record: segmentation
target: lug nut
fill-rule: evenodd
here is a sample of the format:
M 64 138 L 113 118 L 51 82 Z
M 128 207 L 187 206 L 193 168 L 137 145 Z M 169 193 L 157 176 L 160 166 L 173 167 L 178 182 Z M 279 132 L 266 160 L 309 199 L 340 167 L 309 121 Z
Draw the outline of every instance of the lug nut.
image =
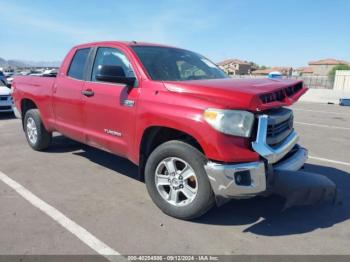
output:
M 181 180 L 184 178 L 180 175 L 179 178 Z

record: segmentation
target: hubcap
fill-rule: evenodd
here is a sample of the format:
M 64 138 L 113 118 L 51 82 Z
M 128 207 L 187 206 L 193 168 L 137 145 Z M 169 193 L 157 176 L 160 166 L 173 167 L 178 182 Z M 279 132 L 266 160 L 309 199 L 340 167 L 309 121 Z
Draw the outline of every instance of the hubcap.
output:
M 37 127 L 35 122 L 33 118 L 29 117 L 27 120 L 26 129 L 28 138 L 31 144 L 35 144 L 37 142 L 38 136 L 37 131 Z
M 155 176 L 155 183 L 158 191 L 161 196 L 165 200 L 169 203 L 176 206 L 185 206 L 191 203 L 195 199 L 197 192 L 198 187 L 198 183 L 196 175 L 194 171 L 190 165 L 185 161 L 179 158 L 169 157 L 160 162 L 156 169 Z

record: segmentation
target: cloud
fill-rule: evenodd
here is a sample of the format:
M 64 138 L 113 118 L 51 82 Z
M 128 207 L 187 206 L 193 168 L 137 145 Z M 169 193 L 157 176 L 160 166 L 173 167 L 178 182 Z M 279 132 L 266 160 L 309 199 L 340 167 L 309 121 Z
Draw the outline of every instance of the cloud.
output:
M 76 44 L 87 42 L 106 40 L 132 40 L 161 43 L 193 49 L 203 52 L 208 50 L 202 49 L 212 41 L 214 32 L 216 32 L 224 15 L 217 17 L 218 12 L 208 12 L 206 4 L 182 0 L 164 2 L 148 0 L 147 3 L 142 1 L 131 1 L 123 4 L 113 1 L 107 1 L 102 7 L 95 2 L 88 2 L 80 7 L 80 4 L 74 3 L 67 5 L 66 1 L 52 3 L 44 2 L 33 2 L 33 5 L 16 3 L 0 0 L 1 9 L 0 22 L 7 25 L 5 33 L 7 37 L 7 56 L 19 55 L 31 59 L 50 57 L 63 56 L 67 49 Z M 17 40 L 25 41 L 32 48 L 27 52 L 17 49 L 22 47 L 23 43 Z M 206 45 L 197 44 L 202 41 L 206 41 Z M 55 54 L 51 53 L 55 48 Z M 9 35 L 13 36 L 11 41 Z
M 126 19 L 121 23 L 118 16 L 109 18 L 111 21 L 102 26 L 93 26 L 94 17 L 91 21 L 79 24 L 71 19 L 69 24 L 63 20 L 64 15 L 59 19 L 52 17 L 48 17 L 49 12 L 44 12 L 45 8 L 40 8 L 42 12 L 26 5 L 25 7 L 7 2 L 1 3 L 2 14 L 0 19 L 6 22 L 12 26 L 25 27 L 25 30 L 37 30 L 63 36 L 70 42 L 88 42 L 98 40 L 121 40 L 125 39 L 136 40 L 154 41 L 166 43 L 178 43 L 185 39 L 188 34 L 205 30 L 212 27 L 216 23 L 213 17 L 204 17 L 195 9 L 187 5 L 174 4 L 163 7 L 159 6 L 160 10 L 152 14 L 142 14 L 144 5 L 139 5 L 131 6 L 133 12 L 121 12 L 129 15 L 130 19 Z M 76 19 L 79 20 L 79 14 Z M 120 6 L 114 8 L 120 8 Z
M 100 28 L 93 28 L 86 26 L 76 26 L 71 24 L 67 24 L 63 21 L 57 20 L 52 18 L 46 17 L 38 13 L 34 10 L 29 8 L 25 8 L 13 4 L 5 3 L 1 3 L 2 14 L 1 15 L 1 20 L 6 20 L 11 26 L 24 27 L 24 30 L 35 30 L 46 31 L 52 34 L 59 34 L 67 37 L 67 40 L 71 42 L 84 42 L 91 41 L 103 38 L 111 38 L 113 34 L 104 30 Z

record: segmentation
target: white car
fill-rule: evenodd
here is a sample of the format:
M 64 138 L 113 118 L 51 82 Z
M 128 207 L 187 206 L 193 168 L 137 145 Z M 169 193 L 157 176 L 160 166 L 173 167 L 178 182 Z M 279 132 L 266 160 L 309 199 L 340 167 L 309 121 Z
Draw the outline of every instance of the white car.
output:
M 11 94 L 11 89 L 6 86 L 1 80 L 0 82 L 0 113 L 5 112 L 13 112 L 12 106 L 13 104 Z
M 13 79 L 14 79 L 12 75 L 11 77 L 9 77 L 7 78 L 7 82 L 8 86 L 11 86 L 12 84 Z

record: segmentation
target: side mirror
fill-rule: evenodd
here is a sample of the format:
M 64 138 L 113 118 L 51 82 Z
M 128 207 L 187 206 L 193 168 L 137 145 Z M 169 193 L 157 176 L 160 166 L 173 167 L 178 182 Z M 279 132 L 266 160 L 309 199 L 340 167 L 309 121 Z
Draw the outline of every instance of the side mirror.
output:
M 127 86 L 132 87 L 133 87 L 136 81 L 136 77 L 129 77 L 125 76 L 125 73 L 122 67 L 120 66 L 104 65 L 100 65 L 102 66 L 99 66 L 98 72 L 96 76 L 96 80 L 105 82 L 120 83 L 126 84 Z

